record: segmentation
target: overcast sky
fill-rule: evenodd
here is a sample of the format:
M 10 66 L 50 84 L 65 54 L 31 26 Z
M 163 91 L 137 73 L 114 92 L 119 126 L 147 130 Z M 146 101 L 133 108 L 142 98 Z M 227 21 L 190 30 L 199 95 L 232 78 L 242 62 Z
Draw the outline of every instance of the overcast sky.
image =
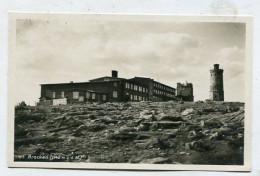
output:
M 245 51 L 245 25 L 237 23 L 187 23 L 165 22 L 149 22 L 119 21 L 115 22 L 99 21 L 93 21 L 79 23 L 74 21 L 58 20 L 17 20 L 16 27 L 16 82 L 19 87 L 13 96 L 16 97 L 17 102 L 23 100 L 32 105 L 37 101 L 40 96 L 40 88 L 39 84 L 46 83 L 54 83 L 74 81 L 75 82 L 83 82 L 94 78 L 111 75 L 111 69 L 119 70 L 119 77 L 130 78 L 137 76 L 149 77 L 175 88 L 177 82 L 192 82 L 194 89 L 194 96 L 195 100 L 203 100 L 209 98 L 210 75 L 209 71 L 215 63 L 219 63 L 224 70 L 224 92 L 226 101 L 244 101 Z

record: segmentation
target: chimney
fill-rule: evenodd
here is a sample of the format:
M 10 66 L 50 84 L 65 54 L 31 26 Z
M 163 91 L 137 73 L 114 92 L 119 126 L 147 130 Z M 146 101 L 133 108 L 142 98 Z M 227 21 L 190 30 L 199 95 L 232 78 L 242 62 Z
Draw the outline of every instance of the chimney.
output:
M 117 78 L 118 76 L 118 72 L 116 70 L 112 70 L 112 76 L 113 78 Z
M 214 69 L 217 70 L 219 69 L 219 64 L 214 64 Z

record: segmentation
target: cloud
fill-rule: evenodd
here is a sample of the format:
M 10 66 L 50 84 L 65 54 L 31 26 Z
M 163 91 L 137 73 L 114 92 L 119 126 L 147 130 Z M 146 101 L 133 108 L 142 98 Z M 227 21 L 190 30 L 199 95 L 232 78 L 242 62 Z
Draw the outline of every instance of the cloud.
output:
M 17 92 L 17 99 L 21 99 L 28 96 L 31 101 L 37 100 L 39 96 L 39 84 L 44 83 L 50 83 L 76 81 L 86 81 L 98 77 L 109 75 L 111 70 L 115 69 L 119 71 L 119 76 L 129 78 L 136 76 L 150 77 L 175 87 L 177 82 L 191 81 L 194 85 L 194 89 L 195 99 L 204 99 L 208 98 L 209 85 L 209 70 L 215 63 L 219 63 L 224 69 L 224 78 L 229 81 L 225 85 L 226 90 L 231 90 L 240 85 L 244 80 L 243 76 L 244 72 L 244 60 L 245 56 L 244 49 L 244 35 L 245 27 L 243 24 L 219 23 L 181 23 L 159 22 L 133 22 L 122 21 L 118 22 L 94 21 L 82 22 L 80 18 L 76 20 L 17 20 L 17 31 L 16 52 L 17 58 L 15 66 L 17 75 L 23 75 L 18 79 L 17 77 L 17 84 L 21 85 L 22 90 L 30 90 L 33 86 L 34 94 L 29 94 L 30 91 Z M 234 92 L 228 92 L 228 98 L 231 100 L 243 100 L 243 96 L 237 97 Z
M 220 57 L 223 61 L 223 66 L 225 66 L 228 78 L 236 77 L 242 74 L 244 74 L 245 70 L 245 51 L 244 49 L 240 49 L 236 46 L 232 46 L 234 47 L 229 47 L 221 49 L 219 52 Z
M 233 46 L 229 47 L 223 48 L 219 51 L 219 55 L 221 59 L 219 62 L 223 64 L 222 65 L 224 69 L 224 84 L 226 96 L 226 98 L 230 100 L 230 101 L 238 99 L 241 101 L 244 101 L 245 95 L 245 65 L 245 50 L 237 47 L 238 46 Z

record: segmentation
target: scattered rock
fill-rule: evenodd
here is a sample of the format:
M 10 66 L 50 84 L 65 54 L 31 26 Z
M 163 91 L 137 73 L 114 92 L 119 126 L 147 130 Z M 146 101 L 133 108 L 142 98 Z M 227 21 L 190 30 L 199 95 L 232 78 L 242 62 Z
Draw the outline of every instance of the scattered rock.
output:
M 158 158 L 146 159 L 142 161 L 141 162 L 141 163 L 154 164 L 170 164 L 171 162 L 172 161 L 168 158 L 156 157 Z
M 191 109 L 187 109 L 182 112 L 181 115 L 185 116 L 190 114 L 194 113 L 194 109 L 190 108 Z
M 137 131 L 149 131 L 150 127 L 150 125 L 146 124 L 141 124 L 137 127 Z
M 159 121 L 182 121 L 183 120 L 181 116 L 173 116 L 169 115 L 165 115 L 158 118 Z
M 88 157 L 77 160 L 69 159 L 70 162 L 80 162 L 141 163 L 165 163 L 178 164 L 179 162 L 183 164 L 239 164 L 243 163 L 244 135 L 244 103 L 209 102 L 199 102 L 195 103 L 170 101 L 171 102 L 157 102 L 99 103 L 85 103 L 54 107 L 55 106 L 41 106 L 33 107 L 27 106 L 16 109 L 15 126 L 15 156 L 22 155 L 28 153 L 34 154 L 35 152 L 42 154 L 53 153 L 64 156 L 75 156 L 80 155 Z M 16 161 L 22 159 L 15 158 Z
M 162 121 L 164 122 L 159 122 L 157 123 L 157 127 L 159 128 L 166 129 L 177 128 L 183 123 L 180 121 L 175 122 L 167 121 Z

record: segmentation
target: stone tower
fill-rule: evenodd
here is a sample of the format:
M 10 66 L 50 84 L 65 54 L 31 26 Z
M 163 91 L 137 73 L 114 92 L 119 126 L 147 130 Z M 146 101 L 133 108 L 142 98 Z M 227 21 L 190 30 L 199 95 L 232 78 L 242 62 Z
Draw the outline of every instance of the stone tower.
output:
M 185 84 L 177 83 L 177 97 L 181 98 L 184 101 L 192 101 L 190 102 L 194 101 L 193 91 L 193 87 L 192 83 L 185 82 L 187 83 Z
M 210 72 L 210 82 L 211 80 L 210 87 L 210 99 L 214 101 L 224 101 L 224 97 L 223 80 L 223 69 L 219 69 L 219 64 L 214 64 L 214 69 L 211 69 Z

